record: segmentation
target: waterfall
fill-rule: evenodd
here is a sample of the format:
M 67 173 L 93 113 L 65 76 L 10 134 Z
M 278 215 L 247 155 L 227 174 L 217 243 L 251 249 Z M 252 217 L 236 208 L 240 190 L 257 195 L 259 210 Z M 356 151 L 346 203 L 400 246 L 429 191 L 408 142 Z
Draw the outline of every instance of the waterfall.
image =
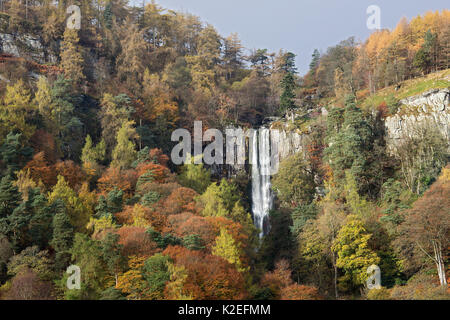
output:
M 270 130 L 266 128 L 261 128 L 258 130 L 254 130 L 250 144 L 251 159 L 252 195 L 252 210 L 255 226 L 261 230 L 260 237 L 261 237 L 269 230 L 268 216 L 273 204 L 273 197 L 271 189 L 270 174 L 271 159 L 270 138 Z

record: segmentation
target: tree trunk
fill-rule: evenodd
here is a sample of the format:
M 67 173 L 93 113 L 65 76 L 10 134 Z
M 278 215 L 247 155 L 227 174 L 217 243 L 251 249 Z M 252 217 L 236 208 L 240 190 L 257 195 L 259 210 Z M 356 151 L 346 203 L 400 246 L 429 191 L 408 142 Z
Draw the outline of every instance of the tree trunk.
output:
M 335 294 L 335 298 L 338 299 L 338 295 L 337 280 L 337 271 L 336 258 L 334 252 L 333 254 L 333 259 L 334 275 L 334 284 Z
M 433 246 L 435 258 L 435 262 L 437 267 L 438 277 L 439 275 L 440 284 L 442 288 L 447 288 L 447 282 L 445 270 L 445 265 L 442 256 L 442 249 L 440 243 L 433 241 Z

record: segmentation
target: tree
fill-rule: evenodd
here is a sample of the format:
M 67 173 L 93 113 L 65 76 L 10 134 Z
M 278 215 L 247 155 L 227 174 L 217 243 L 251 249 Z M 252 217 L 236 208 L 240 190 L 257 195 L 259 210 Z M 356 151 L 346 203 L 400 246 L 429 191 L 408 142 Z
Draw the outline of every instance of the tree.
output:
M 109 272 L 113 274 L 115 279 L 115 285 L 117 288 L 118 282 L 118 277 L 119 273 L 125 269 L 126 265 L 126 261 L 125 257 L 121 253 L 123 246 L 119 244 L 119 240 L 120 236 L 116 234 L 109 232 L 106 236 L 101 242 L 102 257 L 106 264 L 108 268 Z
M 58 181 L 52 190 L 48 197 L 49 204 L 52 204 L 59 199 L 59 200 L 63 201 L 65 208 L 70 220 L 72 226 L 78 231 L 85 230 L 86 225 L 90 218 L 89 214 L 89 210 L 85 207 L 83 203 L 77 195 L 77 194 L 68 184 L 65 180 L 63 176 L 58 176 Z
M 82 150 L 82 153 L 81 160 L 84 164 L 91 163 L 95 164 L 104 160 L 106 155 L 106 145 L 104 140 L 102 139 L 95 147 L 93 144 L 92 139 L 90 135 L 86 136 L 85 144 Z
M 337 267 L 344 269 L 347 278 L 342 278 L 350 281 L 357 286 L 364 284 L 368 276 L 367 271 L 366 273 L 368 267 L 374 264 L 378 264 L 380 260 L 376 253 L 369 248 L 369 240 L 372 236 L 366 230 L 360 218 L 354 215 L 347 216 L 347 221 L 340 230 L 333 244 L 332 249 L 338 256 L 336 263 Z
M 112 154 L 112 159 L 111 166 L 123 169 L 129 169 L 137 156 L 137 152 L 133 140 L 137 135 L 134 127 L 133 126 L 134 122 L 125 122 L 122 126 L 117 133 L 117 142 Z
M 315 192 L 315 186 L 314 177 L 306 161 L 301 153 L 297 153 L 282 161 L 278 172 L 273 179 L 272 187 L 277 193 L 284 206 L 291 207 L 295 207 L 299 205 L 305 205 L 310 203 L 313 199 Z
M 71 79 L 77 87 L 81 86 L 85 80 L 85 77 L 83 71 L 84 67 L 83 50 L 79 43 L 78 30 L 66 28 L 64 32 L 64 36 L 63 41 L 61 45 L 61 67 L 64 71 L 66 78 Z
M 223 258 L 232 264 L 236 266 L 236 267 L 239 272 L 243 272 L 247 270 L 243 265 L 241 259 L 242 254 L 239 246 L 230 234 L 223 228 L 221 228 L 220 234 L 216 239 L 215 245 L 212 248 L 212 254 Z
M 67 215 L 65 207 L 63 201 L 58 199 L 52 205 L 52 207 L 56 212 L 53 218 L 52 227 L 53 231 L 53 235 L 50 244 L 56 252 L 55 264 L 56 270 L 61 270 L 65 268 L 70 260 L 70 255 L 69 251 L 72 246 L 74 235 L 74 230 L 70 222 L 69 216 Z
M 32 102 L 30 91 L 29 91 L 21 79 L 14 84 L 7 85 L 5 94 L 3 100 L 3 102 L 0 106 L 0 124 L 1 122 L 0 138 L 3 140 L 7 133 L 14 131 L 18 131 L 22 133 L 27 140 L 33 135 L 35 128 L 30 122 L 36 108 Z
M 21 201 L 21 196 L 19 192 L 17 187 L 13 185 L 13 182 L 10 176 L 5 176 L 1 179 L 0 186 L 0 218 L 5 218 L 12 214 L 13 210 L 18 206 Z
M 30 159 L 33 152 L 33 149 L 27 146 L 23 146 L 23 144 L 21 141 L 22 133 L 13 134 L 11 131 L 6 137 L 5 143 L 0 147 L 0 157 L 6 167 L 5 175 L 9 175 L 13 176 L 23 167 L 24 163 Z
M 124 123 L 130 120 L 131 115 L 134 110 L 131 105 L 131 99 L 125 94 L 121 94 L 114 96 L 108 93 L 105 93 L 101 101 L 101 107 L 99 114 L 102 130 L 102 138 L 104 139 L 108 153 L 112 151 L 116 143 L 117 133 Z
M 124 31 L 123 37 L 120 42 L 121 46 L 121 53 L 118 55 L 116 65 L 118 78 L 125 83 L 131 92 L 137 92 L 136 88 L 139 90 L 145 68 L 148 49 L 147 48 L 147 44 L 144 38 L 144 34 L 143 30 L 139 30 L 138 26 L 131 21 L 127 21 Z
M 97 299 L 102 291 L 106 288 L 106 273 L 105 262 L 103 259 L 101 244 L 99 241 L 90 239 L 86 234 L 76 233 L 74 239 L 73 246 L 70 251 L 72 255 L 72 260 L 75 265 L 79 266 L 82 271 L 82 276 L 83 286 L 81 290 L 77 290 L 76 296 L 93 299 Z
M 170 257 L 159 253 L 151 257 L 146 260 L 143 266 L 142 271 L 143 277 L 146 282 L 147 291 L 150 299 L 155 300 L 160 300 L 164 298 L 164 289 L 166 284 L 170 279 L 170 273 L 168 269 Z
M 294 109 L 296 107 L 295 102 L 296 95 L 295 93 L 296 85 L 294 76 L 291 72 L 287 72 L 281 81 L 280 84 L 281 90 L 282 88 L 282 93 L 280 97 L 280 109 L 279 113 L 282 114 L 287 111 L 290 110 Z
M 445 266 L 445 253 L 449 244 L 450 226 L 450 222 L 448 218 L 450 205 L 450 166 L 443 169 L 440 179 L 432 185 L 429 190 L 424 193 L 423 197 L 416 201 L 413 206 L 404 216 L 405 221 L 399 226 L 399 236 L 396 242 L 397 246 L 404 257 L 407 269 L 410 270 L 419 263 L 419 259 L 424 257 L 435 263 L 440 283 L 443 288 L 447 288 L 447 284 Z
M 433 65 L 436 66 L 436 53 L 437 39 L 437 35 L 428 30 L 424 36 L 424 42 L 420 49 L 417 52 L 414 58 L 413 65 L 425 74 L 429 73 L 432 69 Z
M 318 49 L 314 49 L 314 51 L 312 55 L 312 59 L 310 65 L 309 64 L 310 72 L 314 74 L 319 64 L 320 60 L 320 51 L 319 53 Z
M 436 126 L 431 123 L 426 122 L 411 129 L 407 136 L 405 136 L 402 143 L 397 147 L 396 156 L 400 163 L 400 169 L 404 183 L 407 185 L 411 192 L 415 192 L 419 195 L 433 182 L 438 175 L 440 170 L 447 163 L 449 154 L 447 148 L 448 142 Z
M 183 167 L 182 172 L 179 177 L 180 183 L 185 187 L 193 189 L 200 194 L 204 192 L 211 183 L 211 175 L 209 170 L 203 167 L 203 164 L 197 164 L 199 165 L 191 164 L 184 164 Z
M 351 95 L 347 97 L 346 105 L 343 115 L 339 112 L 335 112 L 332 117 L 328 119 L 328 131 L 327 138 L 328 146 L 325 150 L 325 157 L 328 161 L 333 171 L 336 181 L 340 182 L 344 180 L 346 170 L 350 169 L 351 173 L 356 180 L 358 187 L 358 193 L 362 195 L 367 195 L 372 198 L 376 198 L 380 189 L 384 177 L 384 173 L 382 165 L 386 162 L 386 157 L 383 146 L 383 136 L 379 135 L 376 127 L 370 117 L 364 114 L 362 110 L 356 106 L 355 97 Z

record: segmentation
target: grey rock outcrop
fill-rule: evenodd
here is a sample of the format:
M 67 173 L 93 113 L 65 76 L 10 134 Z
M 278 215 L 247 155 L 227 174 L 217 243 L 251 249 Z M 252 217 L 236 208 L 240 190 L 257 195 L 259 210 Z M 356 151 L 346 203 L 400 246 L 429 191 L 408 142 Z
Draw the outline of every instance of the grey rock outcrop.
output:
M 396 115 L 387 118 L 385 122 L 387 133 L 387 141 L 389 149 L 393 150 L 396 146 L 400 145 L 405 138 L 413 136 L 418 127 L 425 124 L 435 126 L 448 141 L 450 141 L 450 112 L 449 108 L 450 90 L 448 89 L 433 89 L 419 95 L 409 97 L 400 101 L 402 105 Z

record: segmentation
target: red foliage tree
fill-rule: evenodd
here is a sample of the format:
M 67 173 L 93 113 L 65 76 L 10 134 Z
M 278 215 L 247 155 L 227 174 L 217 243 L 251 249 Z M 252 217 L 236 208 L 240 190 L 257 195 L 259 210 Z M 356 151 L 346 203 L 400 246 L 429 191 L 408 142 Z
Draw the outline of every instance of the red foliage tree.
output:
M 106 170 L 98 181 L 98 188 L 102 194 L 106 194 L 112 190 L 116 187 L 124 192 L 126 196 L 131 197 L 133 193 L 136 184 L 137 178 L 135 170 L 122 170 L 118 168 L 111 167 Z
M 160 251 L 157 246 L 155 242 L 150 239 L 149 235 L 145 233 L 145 228 L 133 227 L 129 226 L 125 226 L 118 229 L 117 233 L 120 237 L 119 244 L 123 245 L 122 254 L 128 257 L 133 255 L 138 256 L 144 256 L 149 257 L 156 253 Z
M 32 179 L 36 182 L 42 181 L 46 188 L 50 189 L 54 185 L 56 184 L 57 180 L 57 174 L 53 167 L 47 160 L 44 152 L 39 152 L 33 156 L 33 159 L 27 163 L 24 169 L 28 170 L 29 168 Z
M 222 258 L 198 251 L 192 251 L 180 246 L 169 246 L 163 252 L 163 254 L 170 256 L 176 265 L 182 265 L 187 270 L 188 276 L 185 281 L 184 285 L 184 289 L 192 295 L 193 299 L 200 300 L 215 300 L 219 299 L 232 300 L 244 299 L 247 295 L 244 285 L 244 280 L 242 274 L 237 271 L 235 267 Z

